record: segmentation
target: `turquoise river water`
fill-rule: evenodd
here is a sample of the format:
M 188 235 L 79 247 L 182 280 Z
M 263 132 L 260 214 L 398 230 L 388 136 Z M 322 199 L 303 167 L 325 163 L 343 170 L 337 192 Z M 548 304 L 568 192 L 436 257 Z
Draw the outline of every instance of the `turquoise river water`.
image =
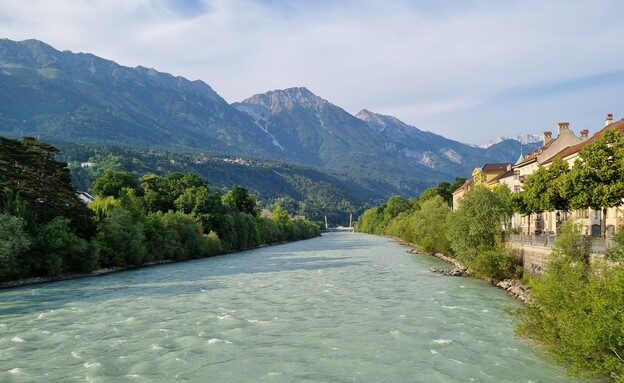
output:
M 477 279 L 446 277 L 428 270 L 445 264 L 435 258 L 407 253 L 408 248 L 386 238 L 350 233 L 335 233 L 309 240 L 194 261 L 152 267 L 102 276 L 0 290 L 0 382 L 497 382 L 582 382 L 566 376 L 562 369 L 528 343 L 516 337 L 507 309 L 517 304 L 503 292 Z

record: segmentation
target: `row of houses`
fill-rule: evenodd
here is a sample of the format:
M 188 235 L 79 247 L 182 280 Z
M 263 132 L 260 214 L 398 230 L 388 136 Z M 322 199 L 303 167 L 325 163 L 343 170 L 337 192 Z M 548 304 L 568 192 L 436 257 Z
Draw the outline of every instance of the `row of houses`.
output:
M 541 166 L 547 167 L 556 157 L 560 157 L 572 166 L 574 162 L 579 156 L 579 152 L 590 143 L 600 138 L 603 132 L 609 129 L 617 129 L 624 132 L 624 119 L 614 122 L 612 114 L 606 114 L 604 127 L 590 137 L 587 129 L 581 130 L 578 136 L 571 130 L 568 122 L 561 122 L 557 124 L 557 136 L 553 138 L 553 134 L 550 130 L 543 133 L 543 146 L 525 155 L 521 153 L 516 163 L 508 163 L 486 164 L 480 168 L 475 168 L 472 174 L 472 178 L 468 180 L 453 193 L 453 210 L 457 209 L 463 196 L 476 185 L 481 185 L 490 188 L 500 185 L 505 185 L 513 192 L 521 192 L 525 178 L 534 172 Z M 589 209 L 570 212 L 560 211 L 547 212 L 526 217 L 516 213 L 512 218 L 511 227 L 517 229 L 521 234 L 548 233 L 556 233 L 558 226 L 563 222 L 572 218 L 578 221 L 582 226 L 583 234 L 596 237 L 600 237 L 602 224 L 606 225 L 608 236 L 621 231 L 624 224 L 624 209 L 617 207 L 608 209 L 606 222 L 602 223 L 602 212 Z

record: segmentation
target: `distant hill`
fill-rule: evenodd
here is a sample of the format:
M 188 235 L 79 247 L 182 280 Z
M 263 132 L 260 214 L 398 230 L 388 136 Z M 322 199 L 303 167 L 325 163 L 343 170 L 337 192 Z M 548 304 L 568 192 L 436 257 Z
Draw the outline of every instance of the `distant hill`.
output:
M 505 140 L 498 144 L 484 149 L 460 143 L 406 124 L 395 118 L 363 110 L 355 116 L 304 88 L 277 90 L 253 96 L 241 102 L 230 105 L 203 81 L 192 81 L 143 67 L 128 68 L 90 54 L 59 51 L 37 40 L 15 41 L 4 39 L 0 41 L 0 135 L 15 137 L 30 135 L 51 142 L 119 146 L 142 149 L 157 148 L 180 152 L 217 153 L 312 166 L 330 172 L 340 179 L 355 182 L 370 195 L 416 195 L 427 187 L 458 176 L 469 176 L 473 168 L 488 162 L 516 161 L 522 144 L 514 140 Z M 532 146 L 525 146 L 525 153 L 532 150 Z

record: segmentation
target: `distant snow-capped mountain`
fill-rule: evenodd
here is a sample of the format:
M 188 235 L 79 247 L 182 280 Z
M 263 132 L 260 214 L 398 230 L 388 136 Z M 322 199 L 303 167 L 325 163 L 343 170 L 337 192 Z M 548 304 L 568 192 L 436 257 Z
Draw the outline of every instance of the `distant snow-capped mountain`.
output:
M 525 134 L 523 135 L 519 135 L 514 138 L 511 138 L 499 136 L 484 143 L 475 146 L 485 149 L 506 140 L 513 139 L 519 142 L 524 145 L 538 142 L 542 140 L 541 136 L 529 134 Z

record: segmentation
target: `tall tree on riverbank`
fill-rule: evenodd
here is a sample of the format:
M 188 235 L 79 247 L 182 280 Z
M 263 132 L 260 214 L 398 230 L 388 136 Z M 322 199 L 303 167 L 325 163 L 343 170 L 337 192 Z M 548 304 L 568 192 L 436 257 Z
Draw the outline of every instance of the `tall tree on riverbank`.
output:
M 25 137 L 21 141 L 0 137 L 0 190 L 10 189 L 15 197 L 17 194 L 25 206 L 28 215 L 27 220 L 29 224 L 38 223 L 44 224 L 59 216 L 70 218 L 70 227 L 83 237 L 91 237 L 94 233 L 94 226 L 91 221 L 91 213 L 77 197 L 76 190 L 71 183 L 71 176 L 66 163 L 57 161 L 55 157 L 60 153 L 57 148 L 31 137 Z M 8 200 L 0 198 L 0 203 L 6 205 Z
M 513 213 L 510 190 L 506 187 L 500 186 L 492 190 L 482 187 L 476 187 L 464 196 L 458 210 L 448 216 L 448 237 L 457 259 L 465 265 L 480 274 L 486 274 L 494 271 L 496 275 L 488 275 L 495 277 L 505 276 L 515 272 L 515 266 L 507 252 L 501 247 L 502 231 Z

